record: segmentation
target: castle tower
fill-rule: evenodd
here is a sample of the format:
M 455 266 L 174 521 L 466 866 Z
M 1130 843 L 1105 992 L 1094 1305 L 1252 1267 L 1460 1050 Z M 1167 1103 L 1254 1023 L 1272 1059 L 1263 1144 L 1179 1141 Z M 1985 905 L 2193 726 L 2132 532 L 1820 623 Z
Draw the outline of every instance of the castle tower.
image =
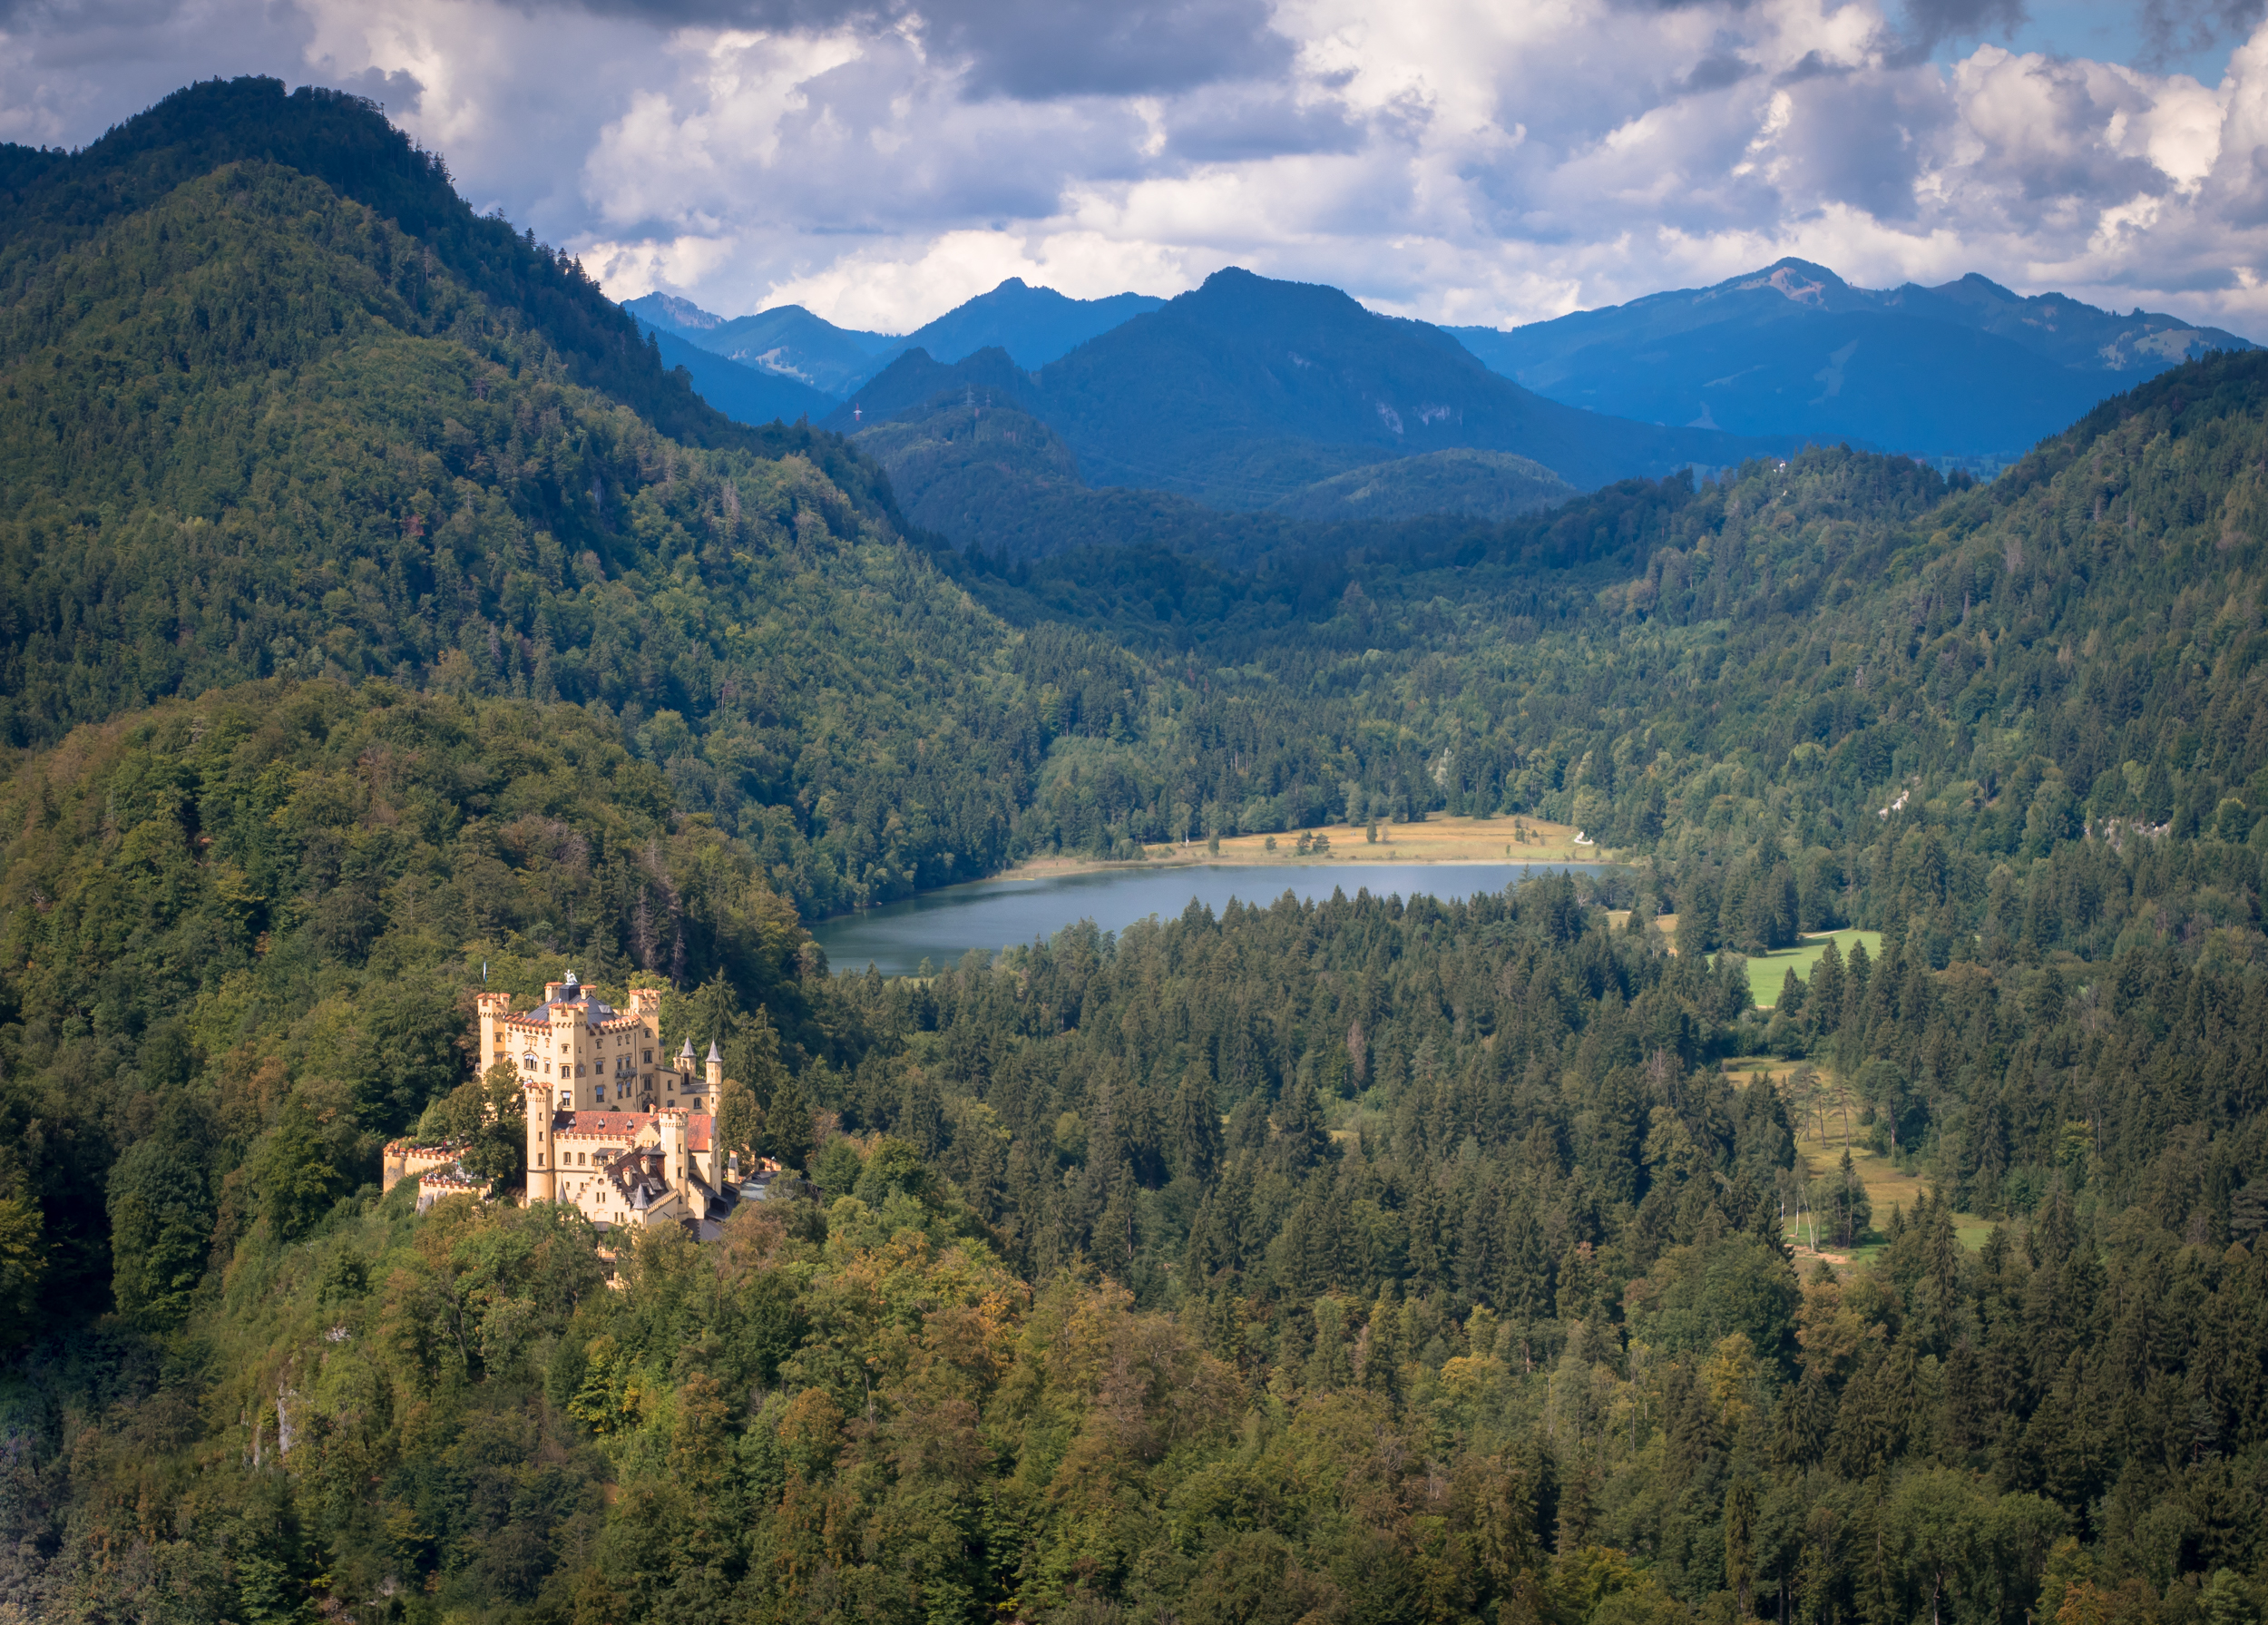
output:
M 722 1058 L 718 1046 L 713 1038 L 705 1062 L 705 1082 L 707 1090 L 711 1098 L 710 1103 L 712 1110 L 715 1104 L 714 1098 L 721 1090 L 722 1079 Z
M 659 988 L 631 987 L 629 991 L 629 1012 L 645 1030 L 640 1037 L 637 1072 L 640 1110 L 651 1111 L 660 1076 L 655 1063 L 660 1055 L 660 1019 L 662 994 Z
M 680 1196 L 697 1215 L 702 1211 L 690 1184 L 687 1139 L 687 1117 L 682 1111 L 666 1111 L 660 1115 L 658 1126 L 662 1163 L 662 1176 L 670 1189 Z
M 553 1118 L 550 1086 L 546 1081 L 532 1078 L 523 1081 L 523 1102 L 526 1118 L 526 1159 L 527 1202 L 555 1201 L 557 1193 L 557 1152 L 550 1131 Z
M 509 1041 L 502 1023 L 510 1013 L 512 997 L 508 993 L 483 991 L 474 996 L 479 1026 L 476 1072 L 484 1072 L 488 1067 L 507 1059 L 506 1047 Z

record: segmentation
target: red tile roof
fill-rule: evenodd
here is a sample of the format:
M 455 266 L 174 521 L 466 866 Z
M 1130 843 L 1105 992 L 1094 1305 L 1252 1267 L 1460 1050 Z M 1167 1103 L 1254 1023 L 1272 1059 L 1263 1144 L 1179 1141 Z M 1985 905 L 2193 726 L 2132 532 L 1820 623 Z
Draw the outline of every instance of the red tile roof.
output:
M 621 1111 L 582 1111 L 554 1113 L 553 1132 L 600 1137 L 635 1137 L 648 1127 L 657 1123 L 660 1114 Z M 714 1117 L 707 1113 L 684 1113 L 687 1128 L 687 1146 L 689 1150 L 709 1151 L 712 1146 Z

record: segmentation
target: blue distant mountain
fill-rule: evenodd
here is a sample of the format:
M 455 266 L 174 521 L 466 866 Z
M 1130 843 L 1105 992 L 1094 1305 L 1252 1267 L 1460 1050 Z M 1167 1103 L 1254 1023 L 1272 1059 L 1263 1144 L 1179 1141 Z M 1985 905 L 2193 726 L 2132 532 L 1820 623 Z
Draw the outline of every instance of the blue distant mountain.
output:
M 674 334 L 689 344 L 746 367 L 785 377 L 830 396 L 839 396 L 877 369 L 904 346 L 896 337 L 842 328 L 794 304 L 736 318 L 719 318 L 671 296 L 652 294 L 625 302 L 624 308 L 651 327 Z
M 951 365 L 912 348 L 862 387 L 822 426 L 844 431 L 919 410 L 945 392 L 994 389 L 1060 433 L 1094 484 L 1170 490 L 1224 508 L 1264 508 L 1351 469 L 1457 448 L 1517 454 L 1581 489 L 1635 475 L 1660 477 L 1694 464 L 1710 469 L 1794 448 L 1794 437 L 1754 437 L 1632 421 L 1557 404 L 1491 371 L 1440 328 L 1373 313 L 1336 289 L 1275 280 L 1234 269 L 1216 273 L 1202 287 L 1115 327 L 1030 375 L 996 347 Z
M 2053 293 L 2025 298 L 1977 275 L 1931 289 L 1911 284 L 1882 292 L 1853 287 L 1825 267 L 1792 258 L 1710 288 L 1674 291 L 1504 331 L 1482 327 L 1448 329 L 1490 368 L 1557 402 L 1658 424 L 1870 444 L 1882 449 L 1934 456 L 2008 458 L 2066 427 L 2097 403 L 2184 360 L 2215 350 L 2254 348 L 2247 338 L 2138 309 L 2125 317 Z
M 1164 303 L 1156 298 L 1130 293 L 1084 301 L 1012 278 L 907 335 L 894 336 L 840 328 L 798 306 L 777 307 L 738 319 L 718 317 L 676 296 L 657 293 L 627 301 L 624 308 L 644 323 L 704 350 L 837 396 L 845 396 L 908 350 L 919 348 L 949 366 L 987 348 L 998 348 L 1027 372 L 1046 365 L 1079 345 Z
M 1046 288 L 1033 288 L 1013 277 L 908 335 L 900 348 L 920 348 L 947 365 L 996 347 L 1025 371 L 1035 371 L 1090 340 L 1166 303 L 1158 298 L 1130 293 L 1088 300 L 1074 299 Z
M 640 318 L 640 326 L 654 337 L 665 367 L 683 367 L 690 375 L 696 393 L 724 416 L 750 426 L 809 418 L 815 421 L 827 415 L 836 405 L 835 398 L 784 375 L 744 365 L 697 347 L 679 335 L 655 327 Z

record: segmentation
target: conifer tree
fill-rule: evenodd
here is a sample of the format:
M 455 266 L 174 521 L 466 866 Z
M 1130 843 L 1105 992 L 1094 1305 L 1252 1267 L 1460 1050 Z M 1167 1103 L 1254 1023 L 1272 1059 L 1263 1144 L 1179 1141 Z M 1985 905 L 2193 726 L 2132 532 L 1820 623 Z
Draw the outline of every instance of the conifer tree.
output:
M 1184 1071 L 1171 1104 L 1171 1131 L 1174 1139 L 1177 1171 L 1185 1177 L 1209 1183 L 1218 1169 L 1223 1149 L 1222 1129 L 1211 1068 L 1201 1053 Z
M 1283 1168 L 1296 1173 L 1311 1167 L 1327 1152 L 1330 1143 L 1324 1107 L 1316 1087 L 1314 1065 L 1305 1062 L 1295 1069 L 1277 1106 L 1275 1149 Z

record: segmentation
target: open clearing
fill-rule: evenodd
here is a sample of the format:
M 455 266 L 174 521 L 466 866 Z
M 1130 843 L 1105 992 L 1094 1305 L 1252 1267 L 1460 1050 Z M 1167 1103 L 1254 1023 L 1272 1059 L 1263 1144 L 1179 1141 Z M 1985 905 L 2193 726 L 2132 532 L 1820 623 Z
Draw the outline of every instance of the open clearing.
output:
M 1745 964 L 1755 1003 L 1761 1009 L 1774 1009 L 1787 970 L 1793 966 L 1800 978 L 1808 981 L 1812 969 L 1832 940 L 1839 954 L 1847 961 L 1853 946 L 1862 940 L 1871 956 L 1879 956 L 1882 944 L 1881 932 L 1849 929 L 1805 936 L 1794 946 L 1748 958 Z
M 1765 1057 L 1742 1057 L 1724 1062 L 1724 1070 L 1738 1088 L 1766 1082 L 1788 1101 L 1790 1119 L 1797 1127 L 1797 1157 L 1807 1180 L 1817 1180 L 1837 1170 L 1845 1144 L 1847 1103 L 1848 1143 L 1854 1168 L 1867 1194 L 1876 1231 L 1886 1231 L 1893 1206 L 1910 1216 L 1929 1182 L 1917 1174 L 1907 1172 L 1868 1146 L 1860 1117 L 1864 1106 L 1853 1091 L 1845 1097 L 1833 1071 L 1814 1066 L 1817 1080 L 1809 1097 L 1793 1094 L 1787 1081 L 1804 1062 Z M 1980 1249 L 1996 1220 L 1959 1210 L 1954 1215 L 1955 1237 L 1969 1250 Z M 1884 1244 L 1879 1240 L 1842 1253 L 1823 1245 L 1820 1255 L 1857 1263 L 1881 1252 Z M 1800 1262 L 1813 1258 L 1808 1222 L 1801 1231 L 1791 1222 L 1787 1235 Z
M 1596 845 L 1577 845 L 1574 827 L 1523 817 L 1434 817 L 1419 823 L 1380 825 L 1376 842 L 1369 841 L 1365 826 L 1326 825 L 1309 832 L 1328 837 L 1328 850 L 1303 856 L 1297 850 L 1301 831 L 1224 837 L 1216 854 L 1203 842 L 1148 847 L 1145 860 L 1152 866 L 1223 864 L 1273 866 L 1331 863 L 1598 863 L 1611 860 Z M 1018 877 L 1129 868 L 1135 865 L 1079 857 L 1031 859 L 1011 873 Z

